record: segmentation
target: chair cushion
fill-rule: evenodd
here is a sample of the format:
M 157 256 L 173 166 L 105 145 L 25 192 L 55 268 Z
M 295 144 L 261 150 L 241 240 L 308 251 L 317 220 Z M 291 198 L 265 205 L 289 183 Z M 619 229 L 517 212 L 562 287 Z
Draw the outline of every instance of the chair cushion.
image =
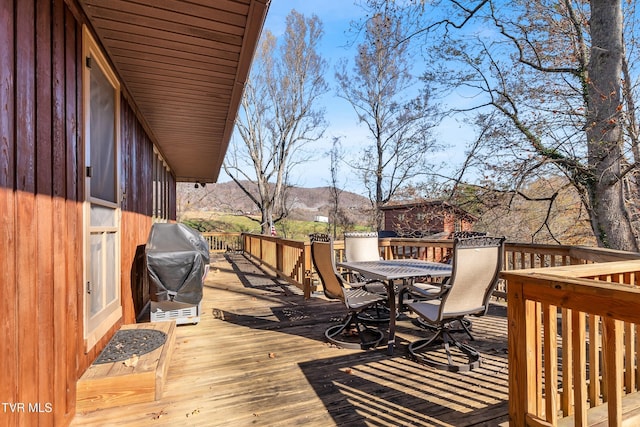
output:
M 410 308 L 414 312 L 428 321 L 432 323 L 438 323 L 438 316 L 440 308 L 440 304 L 441 300 L 437 299 L 428 301 L 416 302 L 407 303 L 406 306 Z

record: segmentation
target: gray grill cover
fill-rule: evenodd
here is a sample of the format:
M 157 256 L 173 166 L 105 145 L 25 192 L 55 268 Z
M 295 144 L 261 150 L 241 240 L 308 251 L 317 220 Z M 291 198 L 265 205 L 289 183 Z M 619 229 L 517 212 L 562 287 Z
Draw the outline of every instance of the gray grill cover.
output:
M 208 243 L 199 232 L 183 224 L 172 224 L 156 223 L 152 227 L 145 250 L 147 267 L 149 275 L 151 299 L 157 302 L 167 300 L 197 305 L 201 301 L 202 297 L 203 280 L 210 262 Z

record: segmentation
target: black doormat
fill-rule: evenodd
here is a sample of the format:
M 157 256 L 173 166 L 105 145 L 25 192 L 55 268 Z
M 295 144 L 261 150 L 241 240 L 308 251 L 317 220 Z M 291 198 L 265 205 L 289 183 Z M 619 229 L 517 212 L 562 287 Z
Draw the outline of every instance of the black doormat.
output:
M 121 330 L 117 332 L 99 356 L 94 362 L 94 364 L 101 364 L 122 361 L 126 360 L 134 356 L 140 356 L 156 349 L 163 345 L 166 340 L 166 334 L 161 331 L 150 329 L 131 329 L 129 330 Z

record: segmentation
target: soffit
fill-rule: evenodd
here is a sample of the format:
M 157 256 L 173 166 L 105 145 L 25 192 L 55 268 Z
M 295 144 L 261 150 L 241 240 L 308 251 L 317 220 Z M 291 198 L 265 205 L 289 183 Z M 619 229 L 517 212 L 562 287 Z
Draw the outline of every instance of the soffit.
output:
M 82 6 L 121 79 L 125 90 L 152 138 L 179 181 L 216 182 L 230 139 L 243 90 L 268 8 L 269 0 L 79 0 Z

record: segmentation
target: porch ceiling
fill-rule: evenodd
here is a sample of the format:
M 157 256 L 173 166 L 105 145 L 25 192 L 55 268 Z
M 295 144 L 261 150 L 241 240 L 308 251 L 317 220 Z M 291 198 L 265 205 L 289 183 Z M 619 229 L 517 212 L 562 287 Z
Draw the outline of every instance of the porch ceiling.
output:
M 79 0 L 112 61 L 149 132 L 179 181 L 216 182 L 228 146 L 242 93 L 268 8 L 269 0 Z

